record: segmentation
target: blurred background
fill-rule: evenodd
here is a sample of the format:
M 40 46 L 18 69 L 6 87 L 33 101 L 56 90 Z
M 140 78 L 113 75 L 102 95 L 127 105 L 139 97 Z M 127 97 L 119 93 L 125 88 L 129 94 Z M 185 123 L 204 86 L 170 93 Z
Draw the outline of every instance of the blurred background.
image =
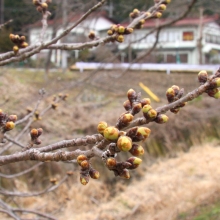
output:
M 113 126 L 123 111 L 123 103 L 126 99 L 127 90 L 132 88 L 141 93 L 143 98 L 151 98 L 153 108 L 167 104 L 165 91 L 174 84 L 184 89 L 186 94 L 199 86 L 197 73 L 204 68 L 211 74 L 219 68 L 220 54 L 220 0 L 206 0 L 189 1 L 173 0 L 168 6 L 161 19 L 149 19 L 142 29 L 135 30 L 133 34 L 127 36 L 124 43 L 111 43 L 94 48 L 77 51 L 45 50 L 24 61 L 1 67 L 0 76 L 0 87 L 1 95 L 0 108 L 10 114 L 17 114 L 19 119 L 27 115 L 27 109 L 33 108 L 39 98 L 38 91 L 43 87 L 46 91 L 45 97 L 38 107 L 38 112 L 43 112 L 52 102 L 57 94 L 69 94 L 68 99 L 58 105 L 56 110 L 52 109 L 43 116 L 41 120 L 34 120 L 29 128 L 43 128 L 42 146 L 63 140 L 97 133 L 96 128 L 98 122 L 104 120 Z M 56 178 L 58 183 L 69 169 L 75 173 L 55 191 L 36 197 L 21 197 L 1 195 L 1 199 L 12 207 L 28 208 L 52 214 L 58 219 L 115 219 L 156 219 L 196 220 L 220 219 L 220 171 L 219 167 L 220 159 L 219 139 L 220 135 L 219 101 L 209 97 L 205 94 L 190 102 L 176 115 L 168 112 L 169 122 L 163 125 L 150 123 L 151 134 L 146 142 L 141 143 L 145 150 L 142 166 L 131 173 L 132 179 L 124 180 L 114 176 L 99 159 L 92 159 L 93 166 L 101 173 L 100 180 L 91 180 L 87 186 L 82 186 L 79 182 L 79 165 L 71 163 L 45 163 L 25 175 L 11 179 L 0 177 L 0 187 L 5 190 L 27 192 L 35 192 L 44 190 L 52 178 Z M 57 43 L 79 43 L 89 41 L 88 35 L 91 30 L 95 31 L 97 37 L 105 37 L 112 24 L 128 25 L 131 20 L 128 15 L 135 7 L 144 12 L 154 4 L 154 0 L 119 1 L 109 0 L 104 6 L 93 13 L 67 36 Z M 41 21 L 41 14 L 36 11 L 31 0 L 14 1 L 10 0 L 0 0 L 0 24 L 13 18 L 13 22 L 1 29 L 0 52 L 11 51 L 13 46 L 8 37 L 10 33 L 25 35 L 30 46 L 38 41 L 42 26 Z M 95 0 L 67 0 L 59 1 L 53 0 L 49 7 L 51 13 L 44 41 L 50 40 L 76 21 L 89 9 L 99 1 Z M 1 174 L 18 173 L 38 163 L 28 161 L 0 167 Z M 9 148 L 1 147 L 1 156 L 21 150 L 14 145 Z M 25 128 L 26 124 L 22 124 L 10 133 L 14 138 Z M 32 214 L 23 214 L 20 219 L 47 219 L 37 218 Z M 28 131 L 18 140 L 25 144 L 28 138 Z M 122 161 L 129 157 L 129 154 L 119 154 L 117 160 Z M 1 219 L 11 219 L 7 216 L 0 213 Z M 154 99 L 149 90 L 158 98 Z M 75 150 L 74 146 L 67 150 Z M 149 89 L 145 89 L 140 83 Z

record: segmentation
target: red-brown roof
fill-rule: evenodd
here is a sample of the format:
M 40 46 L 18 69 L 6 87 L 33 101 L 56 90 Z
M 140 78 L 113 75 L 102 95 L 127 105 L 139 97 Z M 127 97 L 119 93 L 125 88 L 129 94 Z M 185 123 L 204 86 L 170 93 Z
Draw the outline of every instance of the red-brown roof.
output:
M 114 23 L 111 19 L 107 17 L 107 13 L 104 11 L 98 11 L 100 12 L 95 12 L 91 13 L 87 19 L 90 19 L 96 17 L 96 18 L 99 17 L 104 17 L 111 22 Z M 80 19 L 84 14 L 85 13 L 75 13 L 70 15 L 69 15 L 67 20 L 69 24 L 70 23 L 73 23 Z M 50 26 L 51 26 L 55 24 L 58 25 L 62 25 L 63 21 L 62 17 L 57 19 L 49 20 L 47 22 L 49 27 Z M 27 27 L 31 28 L 36 27 L 42 27 L 42 25 L 41 21 L 39 21 L 33 24 L 31 24 Z
M 183 19 L 178 21 L 171 26 L 198 26 L 200 22 L 200 18 L 185 18 Z M 158 26 L 156 25 L 161 25 L 171 21 L 173 19 L 169 19 L 169 18 L 167 19 L 150 19 L 145 22 L 144 27 L 148 28 Z M 210 16 L 208 17 L 204 16 L 203 19 L 203 24 L 213 22 L 217 20 L 218 20 L 219 17 L 217 16 Z M 126 26 L 130 23 L 124 23 L 122 25 Z

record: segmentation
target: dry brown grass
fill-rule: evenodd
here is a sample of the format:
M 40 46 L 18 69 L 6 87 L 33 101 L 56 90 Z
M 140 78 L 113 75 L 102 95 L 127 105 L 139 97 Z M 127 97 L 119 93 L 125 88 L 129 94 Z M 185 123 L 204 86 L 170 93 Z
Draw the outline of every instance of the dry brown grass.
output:
M 220 178 L 220 148 L 216 147 L 205 146 L 203 147 L 195 147 L 191 149 L 189 153 L 182 153 L 176 158 L 160 161 L 148 168 L 143 178 L 137 180 L 133 180 L 129 186 L 123 186 L 123 190 L 119 188 L 116 197 L 109 197 L 109 190 L 105 189 L 105 184 L 92 182 L 89 186 L 83 187 L 76 185 L 70 189 L 68 195 L 70 200 L 67 204 L 66 210 L 60 214 L 60 219 L 76 220 L 81 219 L 95 220 L 102 219 L 112 219 L 117 220 L 121 219 L 158 220 L 174 220 L 178 213 L 189 210 L 212 197 L 220 194 L 220 188 L 219 184 Z M 95 197 L 96 203 L 92 202 Z
M 122 181 L 115 177 L 105 168 L 97 163 L 96 165 L 102 176 L 100 181 L 91 181 L 88 186 L 84 187 L 78 182 L 78 166 L 74 176 L 54 193 L 50 193 L 42 197 L 22 199 L 15 199 L 21 207 L 33 208 L 52 213 L 60 219 L 73 220 L 84 219 L 93 220 L 128 219 L 153 220 L 174 219 L 178 213 L 192 208 L 214 195 L 220 195 L 218 184 L 220 173 L 219 165 L 220 149 L 208 146 L 192 148 L 189 153 L 177 155 L 173 150 L 188 150 L 191 145 L 198 145 L 207 140 L 220 137 L 218 114 L 219 110 L 215 99 L 201 98 L 181 111 L 178 117 L 169 114 L 170 122 L 163 126 L 154 124 L 149 125 L 152 131 L 151 138 L 145 147 L 148 154 L 144 159 L 143 167 L 132 173 L 133 178 L 128 181 Z M 175 74 L 167 75 L 160 73 L 130 72 L 124 77 L 114 78 L 115 74 L 107 71 L 96 74 L 91 82 L 76 86 L 71 85 L 78 78 L 85 78 L 89 73 L 80 74 L 76 73 L 68 73 L 64 75 L 57 73 L 52 73 L 50 83 L 45 85 L 42 78 L 35 73 L 10 71 L 6 69 L 5 73 L 0 76 L 0 87 L 3 97 L 10 97 L 10 102 L 3 106 L 9 113 L 18 113 L 20 117 L 24 114 L 26 106 L 34 105 L 38 88 L 46 87 L 48 95 L 45 101 L 40 105 L 41 110 L 50 103 L 53 94 L 61 91 L 70 93 L 70 97 L 67 103 L 62 103 L 57 110 L 45 116 L 42 121 L 37 122 L 32 126 L 43 127 L 45 132 L 42 138 L 44 144 L 50 143 L 59 140 L 96 132 L 96 124 L 102 120 L 106 120 L 109 124 L 114 124 L 117 118 L 123 111 L 122 104 L 125 99 L 126 91 L 131 87 L 141 92 L 138 85 L 140 81 L 147 85 L 165 102 L 165 92 L 167 88 L 174 84 L 184 87 L 188 92 L 197 86 L 196 74 Z M 39 190 L 47 184 L 50 177 L 56 175 L 60 178 L 67 168 L 72 170 L 71 166 L 59 166 L 52 163 L 34 173 L 23 178 L 9 186 L 13 188 L 16 184 L 19 189 L 24 191 L 33 190 Z M 152 164 L 151 156 L 165 155 L 169 152 L 177 158 L 158 160 L 150 168 L 147 164 Z M 19 172 L 18 167 L 12 165 L 2 171 Z M 154 108 L 162 103 L 152 103 Z M 147 96 L 142 90 L 143 96 Z

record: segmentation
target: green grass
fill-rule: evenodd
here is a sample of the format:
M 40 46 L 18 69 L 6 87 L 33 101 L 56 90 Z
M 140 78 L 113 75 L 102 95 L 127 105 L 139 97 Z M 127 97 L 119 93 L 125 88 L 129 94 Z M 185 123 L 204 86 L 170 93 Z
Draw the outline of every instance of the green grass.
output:
M 207 204 L 207 205 L 195 208 L 195 210 L 193 210 L 189 213 L 180 213 L 177 218 L 176 220 L 220 220 L 220 201 L 218 201 L 212 204 Z

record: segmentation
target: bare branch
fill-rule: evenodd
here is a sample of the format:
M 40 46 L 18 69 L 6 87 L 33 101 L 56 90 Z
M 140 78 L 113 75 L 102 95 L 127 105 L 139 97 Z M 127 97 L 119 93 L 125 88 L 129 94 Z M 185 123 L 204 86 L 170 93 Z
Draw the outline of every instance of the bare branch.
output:
M 56 189 L 67 180 L 68 176 L 66 174 L 66 176 L 61 179 L 63 180 L 60 180 L 58 184 L 54 185 L 51 185 L 47 187 L 43 190 L 39 192 L 25 193 L 17 192 L 13 192 L 5 190 L 4 190 L 0 188 L 0 194 L 8 196 L 25 197 L 39 196 L 44 194 L 55 190 Z
M 0 25 L 0 30 L 8 24 L 14 21 L 11 19 L 9 21 L 5 22 L 5 23 Z
M 28 173 L 32 171 L 38 167 L 44 164 L 45 163 L 40 163 L 42 162 L 38 163 L 28 169 L 22 171 L 18 173 L 9 175 L 1 173 L 0 172 L 0 177 L 6 178 L 9 179 L 15 178 Z

